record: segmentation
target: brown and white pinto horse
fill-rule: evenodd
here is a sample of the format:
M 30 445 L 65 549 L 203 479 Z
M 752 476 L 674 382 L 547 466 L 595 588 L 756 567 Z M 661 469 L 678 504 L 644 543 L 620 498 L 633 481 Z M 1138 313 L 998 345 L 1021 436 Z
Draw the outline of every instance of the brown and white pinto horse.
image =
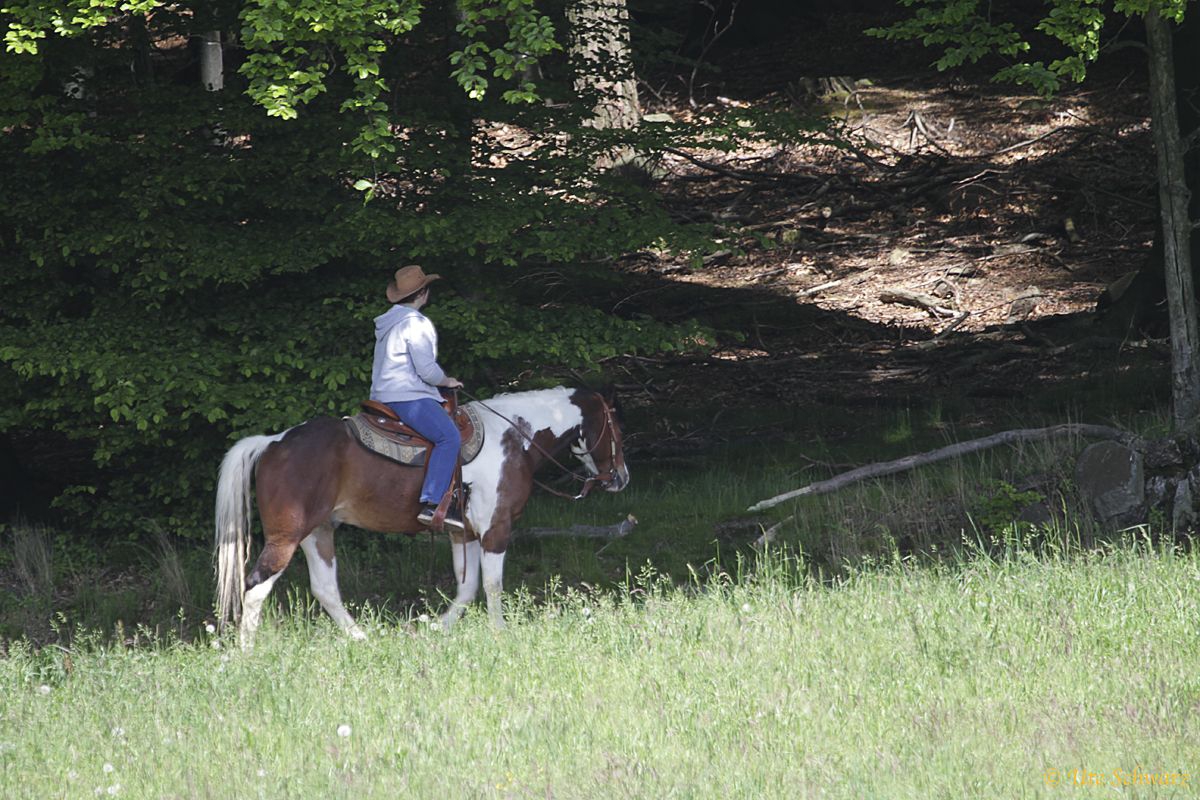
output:
M 266 596 L 300 545 L 308 563 L 312 592 L 334 621 L 356 639 L 365 636 L 343 605 L 337 583 L 334 531 L 341 522 L 380 532 L 415 532 L 423 529 L 417 518 L 423 469 L 396 464 L 359 446 L 340 419 L 322 416 L 273 436 L 253 436 L 240 440 L 225 455 L 220 470 L 216 502 L 217 614 L 222 623 L 240 616 L 241 645 L 251 647 Z M 623 457 L 621 433 L 613 413 L 612 398 L 593 391 L 560 388 L 503 395 L 476 404 L 484 429 L 483 449 L 462 471 L 468 495 L 464 518 L 468 532 L 451 537 L 457 595 L 441 619 L 447 627 L 460 618 L 477 593 L 481 574 L 491 621 L 502 627 L 502 569 L 513 526 L 530 496 L 535 470 L 570 447 L 593 481 L 613 492 L 622 490 L 631 479 Z M 250 539 L 252 475 L 255 479 L 265 544 L 247 580 L 245 573 Z

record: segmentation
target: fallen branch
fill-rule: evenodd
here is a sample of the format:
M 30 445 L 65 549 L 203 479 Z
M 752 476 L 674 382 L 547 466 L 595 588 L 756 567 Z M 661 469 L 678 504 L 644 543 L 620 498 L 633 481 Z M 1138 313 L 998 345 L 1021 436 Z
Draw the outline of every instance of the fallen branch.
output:
M 821 284 L 798 292 L 797 297 L 810 297 L 840 285 L 843 281 L 840 279 Z
M 881 291 L 879 298 L 880 302 L 899 304 L 922 308 L 932 315 L 940 317 L 950 317 L 955 316 L 956 312 L 941 305 L 939 299 L 931 296 L 902 289 Z
M 763 532 L 751 545 L 755 548 L 760 549 L 772 543 L 779 531 L 786 524 L 794 520 L 796 515 L 791 515 L 776 523 L 769 528 L 765 529 Z
M 866 465 L 850 471 L 756 503 L 746 510 L 758 512 L 795 498 L 832 492 L 862 480 L 889 475 L 1003 444 L 1044 440 L 1063 435 L 1078 435 L 1083 437 L 1115 440 L 1136 448 L 1142 441 L 1134 434 L 1108 426 L 1081 424 L 1064 424 L 1042 428 L 1009 430 L 990 436 L 951 445 L 929 452 L 908 456 L 892 461 Z
M 625 537 L 631 533 L 638 523 L 635 515 L 629 514 L 625 519 L 618 523 L 606 526 L 580 525 L 573 525 L 568 528 L 549 528 L 543 527 L 535 528 L 517 529 L 513 531 L 514 537 L 539 537 L 562 536 L 585 538 L 615 539 Z

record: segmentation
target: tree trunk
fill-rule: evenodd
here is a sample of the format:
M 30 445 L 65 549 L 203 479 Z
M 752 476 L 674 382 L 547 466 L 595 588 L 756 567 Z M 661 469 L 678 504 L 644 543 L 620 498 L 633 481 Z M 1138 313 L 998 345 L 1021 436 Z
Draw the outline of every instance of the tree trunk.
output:
M 1186 182 L 1184 166 L 1184 149 L 1177 116 L 1171 27 L 1153 7 L 1145 18 L 1149 56 L 1151 124 L 1155 145 L 1163 240 L 1162 255 L 1171 334 L 1173 422 L 1177 431 L 1191 431 L 1200 419 L 1200 375 L 1197 371 L 1196 359 L 1200 349 L 1200 334 L 1197 329 L 1197 307 L 1193 282 L 1191 254 L 1191 225 L 1188 208 L 1190 196 Z
M 594 116 L 585 121 L 585 125 L 599 129 L 631 129 L 637 127 L 641 118 L 635 74 L 630 51 L 628 13 L 625 0 L 570 0 L 565 10 L 570 32 L 569 52 L 575 75 L 573 88 L 585 103 L 590 103 Z M 598 166 L 607 166 L 627 159 L 628 153 L 613 153 Z
M 204 34 L 200 56 L 201 85 L 208 91 L 219 91 L 223 89 L 223 55 L 220 31 L 209 31 Z
M 1113 335 L 1124 337 L 1132 333 L 1161 338 L 1169 334 L 1163 264 L 1163 233 L 1160 227 L 1155 234 L 1149 259 L 1128 282 L 1115 284 L 1116 294 L 1104 294 L 1097 309 L 1103 312 L 1104 323 Z M 1172 39 L 1176 106 L 1180 131 L 1186 133 L 1200 127 L 1200 110 L 1195 99 L 1200 92 L 1200 14 L 1190 12 L 1179 26 L 1174 27 Z M 1192 218 L 1200 218 L 1200 193 L 1194 190 L 1200 186 L 1200 153 L 1195 148 L 1184 154 L 1186 185 L 1193 190 L 1190 211 Z M 1191 248 L 1193 271 L 1200 262 L 1200 233 L 1193 232 Z

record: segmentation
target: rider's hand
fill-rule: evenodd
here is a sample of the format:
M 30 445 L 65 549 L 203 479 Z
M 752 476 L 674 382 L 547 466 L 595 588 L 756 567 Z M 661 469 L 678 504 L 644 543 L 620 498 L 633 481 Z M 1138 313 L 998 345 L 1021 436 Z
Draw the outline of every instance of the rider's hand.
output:
M 447 377 L 441 386 L 452 389 L 462 388 L 464 385 L 458 378 Z

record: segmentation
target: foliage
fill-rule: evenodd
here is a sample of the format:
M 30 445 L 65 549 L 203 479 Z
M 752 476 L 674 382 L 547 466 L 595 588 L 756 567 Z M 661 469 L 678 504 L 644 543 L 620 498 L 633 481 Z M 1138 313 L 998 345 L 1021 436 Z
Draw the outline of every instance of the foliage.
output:
M 994 481 L 992 488 L 992 493 L 983 500 L 978 516 L 978 523 L 982 529 L 991 532 L 999 532 L 1012 525 L 1022 510 L 1034 503 L 1045 500 L 1040 493 L 1032 490 L 1020 491 L 1008 481 Z
M 609 132 L 582 127 L 589 108 L 535 103 L 525 72 L 531 60 L 555 50 L 559 23 L 524 0 L 429 4 L 299 0 L 178 4 L 84 0 L 55 3 L 9 2 L 0 13 L 8 47 L 0 57 L 0 153 L 7 170 L 0 193 L 0 436 L 20 432 L 22 442 L 53 441 L 53 459 L 28 444 L 22 455 L 62 484 L 56 504 L 70 525 L 110 531 L 142 530 L 151 518 L 167 530 L 199 536 L 206 526 L 217 462 L 233 437 L 286 428 L 314 415 L 347 413 L 367 393 L 374 317 L 385 309 L 381 291 L 392 269 L 414 260 L 446 275 L 428 312 L 438 322 L 445 366 L 473 385 L 590 367 L 610 356 L 702 347 L 713 339 L 691 322 L 663 323 L 626 302 L 618 315 L 609 312 L 623 296 L 620 276 L 606 266 L 618 254 L 648 247 L 685 254 L 711 247 L 708 229 L 676 224 L 656 195 L 635 183 L 594 169 L 598 154 L 626 145 L 650 154 L 663 147 L 812 133 L 796 120 Z M 241 63 L 220 93 L 201 90 L 189 41 L 210 29 L 239 30 L 226 54 Z M 566 63 L 546 63 L 546 92 L 564 92 Z M 569 280 L 538 281 L 541 273 L 569 274 Z
M 1181 21 L 1189 0 L 1115 0 L 1111 4 L 1098 0 L 1046 0 L 1044 16 L 1033 29 L 1061 47 L 1063 56 L 1049 62 L 1018 60 L 1031 49 L 1030 38 L 1011 21 L 994 21 L 991 3 L 984 4 L 977 0 L 900 0 L 902 5 L 915 9 L 912 17 L 885 28 L 870 29 L 869 34 L 892 40 L 919 40 L 925 45 L 945 48 L 935 64 L 941 70 L 976 62 L 995 53 L 1010 62 L 996 73 L 995 80 L 1028 85 L 1046 95 L 1059 91 L 1064 80 L 1082 82 L 1088 65 L 1100 55 L 1105 24 L 1112 18 L 1141 16 L 1156 7 L 1165 18 Z

